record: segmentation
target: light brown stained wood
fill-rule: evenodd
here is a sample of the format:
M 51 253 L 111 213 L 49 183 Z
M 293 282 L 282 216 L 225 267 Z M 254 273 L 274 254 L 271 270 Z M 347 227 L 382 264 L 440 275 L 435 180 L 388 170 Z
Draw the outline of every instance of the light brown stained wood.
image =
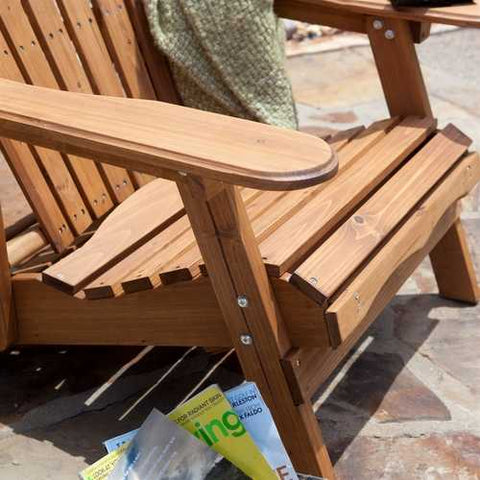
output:
M 410 26 L 407 21 L 392 19 L 384 19 L 384 28 L 379 30 L 375 29 L 374 24 L 375 18 L 368 18 L 367 23 L 367 29 L 372 49 L 383 89 L 391 116 L 404 116 L 408 115 L 433 116 L 429 101 L 427 92 L 416 53 Z M 394 39 L 386 39 L 386 30 L 391 30 L 394 35 Z
M 16 334 L 16 323 L 12 293 L 12 288 L 10 274 L 10 268 L 7 254 L 5 232 L 2 213 L 0 204 L 0 351 L 4 350 L 15 340 Z
M 155 100 L 157 99 L 146 65 L 135 35 L 124 0 L 95 0 L 92 4 L 107 47 L 122 81 L 123 87 L 127 95 L 132 98 Z M 155 178 L 142 173 L 133 172 L 137 185 L 142 186 Z
M 141 189 L 127 201 L 118 206 L 99 227 L 96 233 L 84 247 L 77 250 L 45 271 L 43 275 L 44 282 L 54 285 L 66 292 L 73 293 L 77 292 L 96 277 L 104 272 L 144 243 L 149 240 L 184 214 L 183 206 L 175 184 L 158 178 Z
M 161 284 L 168 284 L 180 281 L 190 280 L 198 275 L 201 258 L 188 218 L 182 217 L 172 225 L 144 244 L 85 287 L 84 291 L 88 299 L 98 299 L 153 288 Z M 242 197 L 247 206 L 265 193 L 245 188 L 242 192 Z
M 7 242 L 7 254 L 9 263 L 11 267 L 16 266 L 30 257 L 49 244 L 43 233 L 41 228 L 37 225 L 35 225 L 14 237 Z
M 349 336 L 336 348 L 307 348 L 293 349 L 287 357 L 284 363 L 301 398 L 311 398 L 328 378 L 339 364 L 347 355 L 384 308 L 426 256 L 428 252 L 447 230 L 458 212 L 457 207 L 453 204 L 445 213 L 431 233 L 431 237 L 427 241 L 424 247 L 415 252 L 400 265 L 396 272 L 390 276 L 376 297 L 368 312 L 364 310 L 364 316 Z M 328 313 L 329 319 L 333 318 Z M 396 252 L 390 253 L 396 256 Z M 338 310 L 341 311 L 341 303 Z M 335 303 L 330 308 L 334 308 Z
M 278 16 L 310 23 L 329 26 L 343 30 L 359 33 L 365 33 L 365 16 L 346 11 L 341 11 L 324 5 L 316 4 L 314 2 L 302 0 L 275 0 L 274 5 L 275 11 Z
M 338 152 L 340 150 L 350 142 L 354 138 L 364 131 L 365 131 L 365 126 L 357 126 L 359 127 L 354 127 L 350 129 L 341 131 L 334 134 L 330 137 L 328 141 L 329 145 Z
M 455 168 L 415 210 L 380 250 L 351 282 L 327 310 L 327 318 L 334 346 L 346 340 L 363 320 L 367 316 L 372 319 L 377 316 L 396 292 L 400 280 L 411 274 L 416 264 L 425 257 L 457 219 L 458 213 L 456 208 L 458 200 L 466 195 L 480 179 L 480 161 L 476 153 L 463 158 Z
M 354 17 L 362 15 L 375 15 L 379 17 L 385 17 L 431 23 L 448 24 L 469 27 L 480 28 L 480 4 L 477 2 L 445 7 L 427 8 L 407 8 L 397 9 L 393 8 L 390 0 L 275 0 L 282 8 L 292 10 L 291 4 L 297 10 L 299 16 L 307 12 L 315 12 L 319 15 L 325 10 L 332 10 L 338 13 L 339 15 L 346 14 Z M 308 18 L 301 18 L 305 21 L 309 21 Z
M 93 93 L 89 81 L 81 64 L 76 51 L 67 32 L 58 8 L 54 0 L 33 1 L 29 0 L 23 2 L 23 6 L 47 59 L 58 84 L 62 89 L 74 92 Z M 96 218 L 101 217 L 113 207 L 110 191 L 103 179 L 99 170 L 117 169 L 117 167 L 97 165 L 91 160 L 77 158 L 72 164 L 75 173 L 87 200 L 90 208 Z
M 113 267 L 84 288 L 87 299 L 99 299 L 154 288 L 160 284 L 164 285 L 195 278 L 202 267 L 202 258 L 187 218 L 183 218 L 148 242 Z M 255 232 L 257 240 L 268 233 L 302 198 L 309 194 L 306 190 L 291 192 L 261 192 L 251 189 L 243 189 L 242 196 Z M 394 121 L 389 120 L 376 123 L 370 127 L 362 140 L 362 144 L 368 142 L 374 143 L 376 137 L 388 127 L 393 125 Z M 348 140 L 352 141 L 362 129 L 357 128 L 335 135 L 331 142 L 338 142 L 337 147 L 339 151 L 347 145 Z M 285 202 L 287 195 L 289 200 Z
M 125 93 L 119 77 L 114 67 L 96 19 L 88 0 L 58 0 L 57 3 L 60 8 L 66 28 L 73 42 L 94 92 L 101 95 L 124 97 Z M 126 169 L 113 169 L 109 168 L 104 171 L 112 188 L 112 194 L 117 202 L 121 202 L 131 194 L 134 190 L 132 179 Z
M 295 131 L 159 102 L 78 94 L 47 89 L 40 89 L 0 79 L 0 114 L 1 132 L 3 136 L 24 139 L 53 148 L 97 158 L 103 161 L 159 176 L 178 176 L 178 171 L 200 175 L 212 180 L 218 180 L 264 190 L 280 190 L 299 189 L 317 184 L 333 176 L 337 168 L 337 160 L 331 148 L 321 139 Z M 57 103 L 62 103 L 62 109 L 53 108 Z
M 95 280 L 84 289 L 88 299 L 101 298 L 153 288 L 161 284 L 168 284 L 195 278 L 203 267 L 201 255 L 187 219 L 182 219 L 134 252 Z M 313 189 L 290 192 L 267 192 L 263 193 L 245 188 L 242 194 L 252 226 L 258 241 L 266 237 L 307 200 L 312 194 Z M 360 129 L 336 135 L 330 140 L 334 143 L 339 141 L 339 171 L 345 168 L 383 137 L 399 120 L 394 118 L 377 122 L 359 134 Z M 345 143 L 344 139 L 349 139 L 351 143 Z M 177 225 L 181 222 L 186 224 L 182 226 Z
M 141 292 L 117 299 L 107 299 L 88 302 L 65 294 L 42 283 L 40 275 L 16 274 L 12 279 L 20 326 L 18 344 L 36 344 L 131 345 L 158 345 L 191 346 L 195 345 L 229 347 L 231 343 L 225 324 L 209 279 L 201 278 L 192 282 L 185 282 L 151 291 Z M 318 306 L 296 289 L 283 280 L 275 280 L 272 285 L 280 303 L 280 309 L 288 321 L 287 326 L 294 346 L 327 347 L 329 340 L 325 323 Z
M 209 198 L 204 186 L 200 180 L 188 178 L 178 186 L 209 272 L 210 278 L 234 346 L 247 379 L 256 381 L 272 411 L 283 440 L 297 470 L 334 478 L 334 472 L 310 404 L 306 403 L 297 407 L 292 398 L 288 382 L 284 374 L 280 361 L 290 347 L 287 331 L 269 282 L 247 216 L 243 202 L 237 191 L 231 185 Z M 236 302 L 236 297 L 241 294 L 247 296 L 249 305 L 241 310 Z M 253 344 L 247 345 L 240 340 L 241 335 L 250 334 L 253 340 Z
M 126 92 L 129 97 L 156 100 L 156 95 L 150 79 L 149 74 L 144 62 L 143 56 L 138 45 L 135 35 L 125 4 L 123 0 L 94 0 L 93 4 L 94 10 L 97 15 L 100 28 L 111 56 L 114 61 Z
M 409 212 L 467 151 L 472 141 L 452 125 L 449 125 L 432 139 L 389 180 L 374 194 L 313 253 L 295 271 L 290 279 L 294 284 L 321 303 L 330 298 Z
M 27 81 L 34 84 L 51 88 L 58 88 L 58 85 L 52 73 L 38 41 L 18 0 L 7 0 L 0 5 L 0 22 L 5 38 L 16 58 L 19 67 Z M 58 152 L 38 147 L 35 151 L 47 176 L 54 194 L 60 203 L 69 221 L 73 232 L 77 234 L 83 231 L 91 224 L 92 220 L 87 207 L 65 163 L 64 158 Z M 67 159 L 71 165 L 76 162 L 75 158 Z M 16 73 L 5 72 L 8 78 Z
M 220 316 L 217 302 L 207 282 L 202 285 L 192 282 L 184 283 L 165 289 L 159 289 L 116 299 L 110 299 L 92 302 L 86 302 L 65 294 L 41 283 L 38 275 L 20 275 L 13 277 L 13 286 L 19 319 L 19 334 L 18 343 L 23 344 L 67 344 L 100 345 L 160 345 L 191 346 L 195 345 L 216 346 L 231 346 L 230 339 Z
M 464 229 L 459 218 L 452 227 L 431 252 L 430 257 L 434 270 L 440 293 L 444 297 L 461 301 L 473 304 L 477 304 L 480 299 L 480 289 L 468 246 Z
M 331 229 L 392 172 L 417 148 L 425 141 L 435 128 L 435 120 L 410 117 L 401 122 L 375 144 L 361 162 L 356 162 L 330 182 L 298 212 L 278 228 L 259 245 L 270 275 L 279 277 L 288 271 L 292 271 Z
M 183 104 L 176 89 L 167 59 L 155 45 L 149 29 L 142 0 L 123 0 L 129 12 L 131 21 L 135 31 L 137 41 L 144 57 L 150 76 L 153 85 L 155 89 L 158 100 L 175 104 Z
M 47 236 L 57 250 L 62 251 L 71 244 L 74 238 L 69 227 L 64 230 L 63 225 L 69 225 L 42 172 L 33 154 L 34 148 L 24 143 L 3 138 L 0 144 L 3 154 L 37 217 L 42 225 Z M 16 64 L 11 52 L 0 30 L 0 50 L 1 54 L 0 69 L 0 77 L 5 78 L 8 74 L 10 79 L 23 82 L 23 78 Z

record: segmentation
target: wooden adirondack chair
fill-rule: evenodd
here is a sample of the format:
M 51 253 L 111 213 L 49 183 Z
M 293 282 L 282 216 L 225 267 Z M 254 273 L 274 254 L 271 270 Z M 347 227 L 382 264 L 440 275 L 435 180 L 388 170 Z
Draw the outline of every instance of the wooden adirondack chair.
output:
M 35 212 L 43 233 L 30 232 L 9 242 L 11 257 L 14 245 L 47 239 L 58 255 L 42 273 L 11 273 L 5 239 L 0 237 L 0 349 L 13 344 L 157 345 L 235 347 L 246 377 L 257 382 L 273 412 L 283 438 L 298 470 L 334 479 L 334 472 L 311 405 L 311 397 L 426 255 L 430 254 L 441 294 L 449 298 L 475 303 L 480 295 L 459 217 L 458 201 L 480 180 L 479 154 L 467 152 L 471 141 L 452 125 L 437 131 L 413 45 L 428 36 L 430 22 L 480 27 L 480 6 L 473 5 L 444 9 L 394 11 L 385 0 L 276 0 L 278 14 L 369 35 L 392 118 L 333 136 L 327 142 L 308 135 L 153 101 L 178 102 L 164 59 L 152 46 L 140 4 L 134 0 L 1 0 L 0 13 L 0 133 L 3 151 Z

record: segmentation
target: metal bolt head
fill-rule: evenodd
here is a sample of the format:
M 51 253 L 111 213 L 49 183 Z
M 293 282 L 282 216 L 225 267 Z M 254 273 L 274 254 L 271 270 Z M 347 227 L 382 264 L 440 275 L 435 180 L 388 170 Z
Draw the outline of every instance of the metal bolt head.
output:
M 243 334 L 240 336 L 240 340 L 243 345 L 249 346 L 253 344 L 253 339 L 251 335 L 246 334 Z
M 383 28 L 384 24 L 381 20 L 377 19 L 373 21 L 373 26 L 375 30 L 381 30 Z
M 395 32 L 393 30 L 389 29 L 390 30 L 386 30 L 385 34 L 385 38 L 389 40 L 393 40 L 395 37 Z
M 237 297 L 237 304 L 240 306 L 238 307 L 244 308 L 248 307 L 249 304 L 248 299 L 246 295 L 241 295 Z
M 317 285 L 318 281 L 319 280 L 315 277 L 311 277 L 310 279 L 310 283 L 314 286 Z

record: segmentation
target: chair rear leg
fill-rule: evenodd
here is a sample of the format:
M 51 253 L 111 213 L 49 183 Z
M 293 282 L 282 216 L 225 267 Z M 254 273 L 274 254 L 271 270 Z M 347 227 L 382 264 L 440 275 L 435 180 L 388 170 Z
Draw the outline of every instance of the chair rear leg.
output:
M 432 251 L 430 257 L 440 293 L 443 297 L 473 304 L 477 304 L 480 299 L 480 290 L 475 272 L 471 254 L 467 244 L 465 232 L 460 219 L 458 218 L 442 239 Z
M 7 253 L 5 232 L 3 222 L 3 218 L 0 205 L 0 351 L 5 350 L 13 342 L 15 334 L 15 326 L 14 315 L 10 269 Z

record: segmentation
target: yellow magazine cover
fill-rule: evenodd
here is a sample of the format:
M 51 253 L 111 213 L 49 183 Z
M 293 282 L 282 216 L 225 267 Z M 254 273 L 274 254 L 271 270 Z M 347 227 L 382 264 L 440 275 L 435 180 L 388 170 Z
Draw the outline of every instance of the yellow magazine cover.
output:
M 107 480 L 109 475 L 113 470 L 117 462 L 126 450 L 129 444 L 124 444 L 118 448 L 102 458 L 92 465 L 83 470 L 79 475 L 81 480 Z
M 169 414 L 169 418 L 204 442 L 243 471 L 246 475 L 255 480 L 278 480 L 278 478 L 246 430 L 239 418 L 218 386 L 212 385 L 188 401 L 179 406 Z

